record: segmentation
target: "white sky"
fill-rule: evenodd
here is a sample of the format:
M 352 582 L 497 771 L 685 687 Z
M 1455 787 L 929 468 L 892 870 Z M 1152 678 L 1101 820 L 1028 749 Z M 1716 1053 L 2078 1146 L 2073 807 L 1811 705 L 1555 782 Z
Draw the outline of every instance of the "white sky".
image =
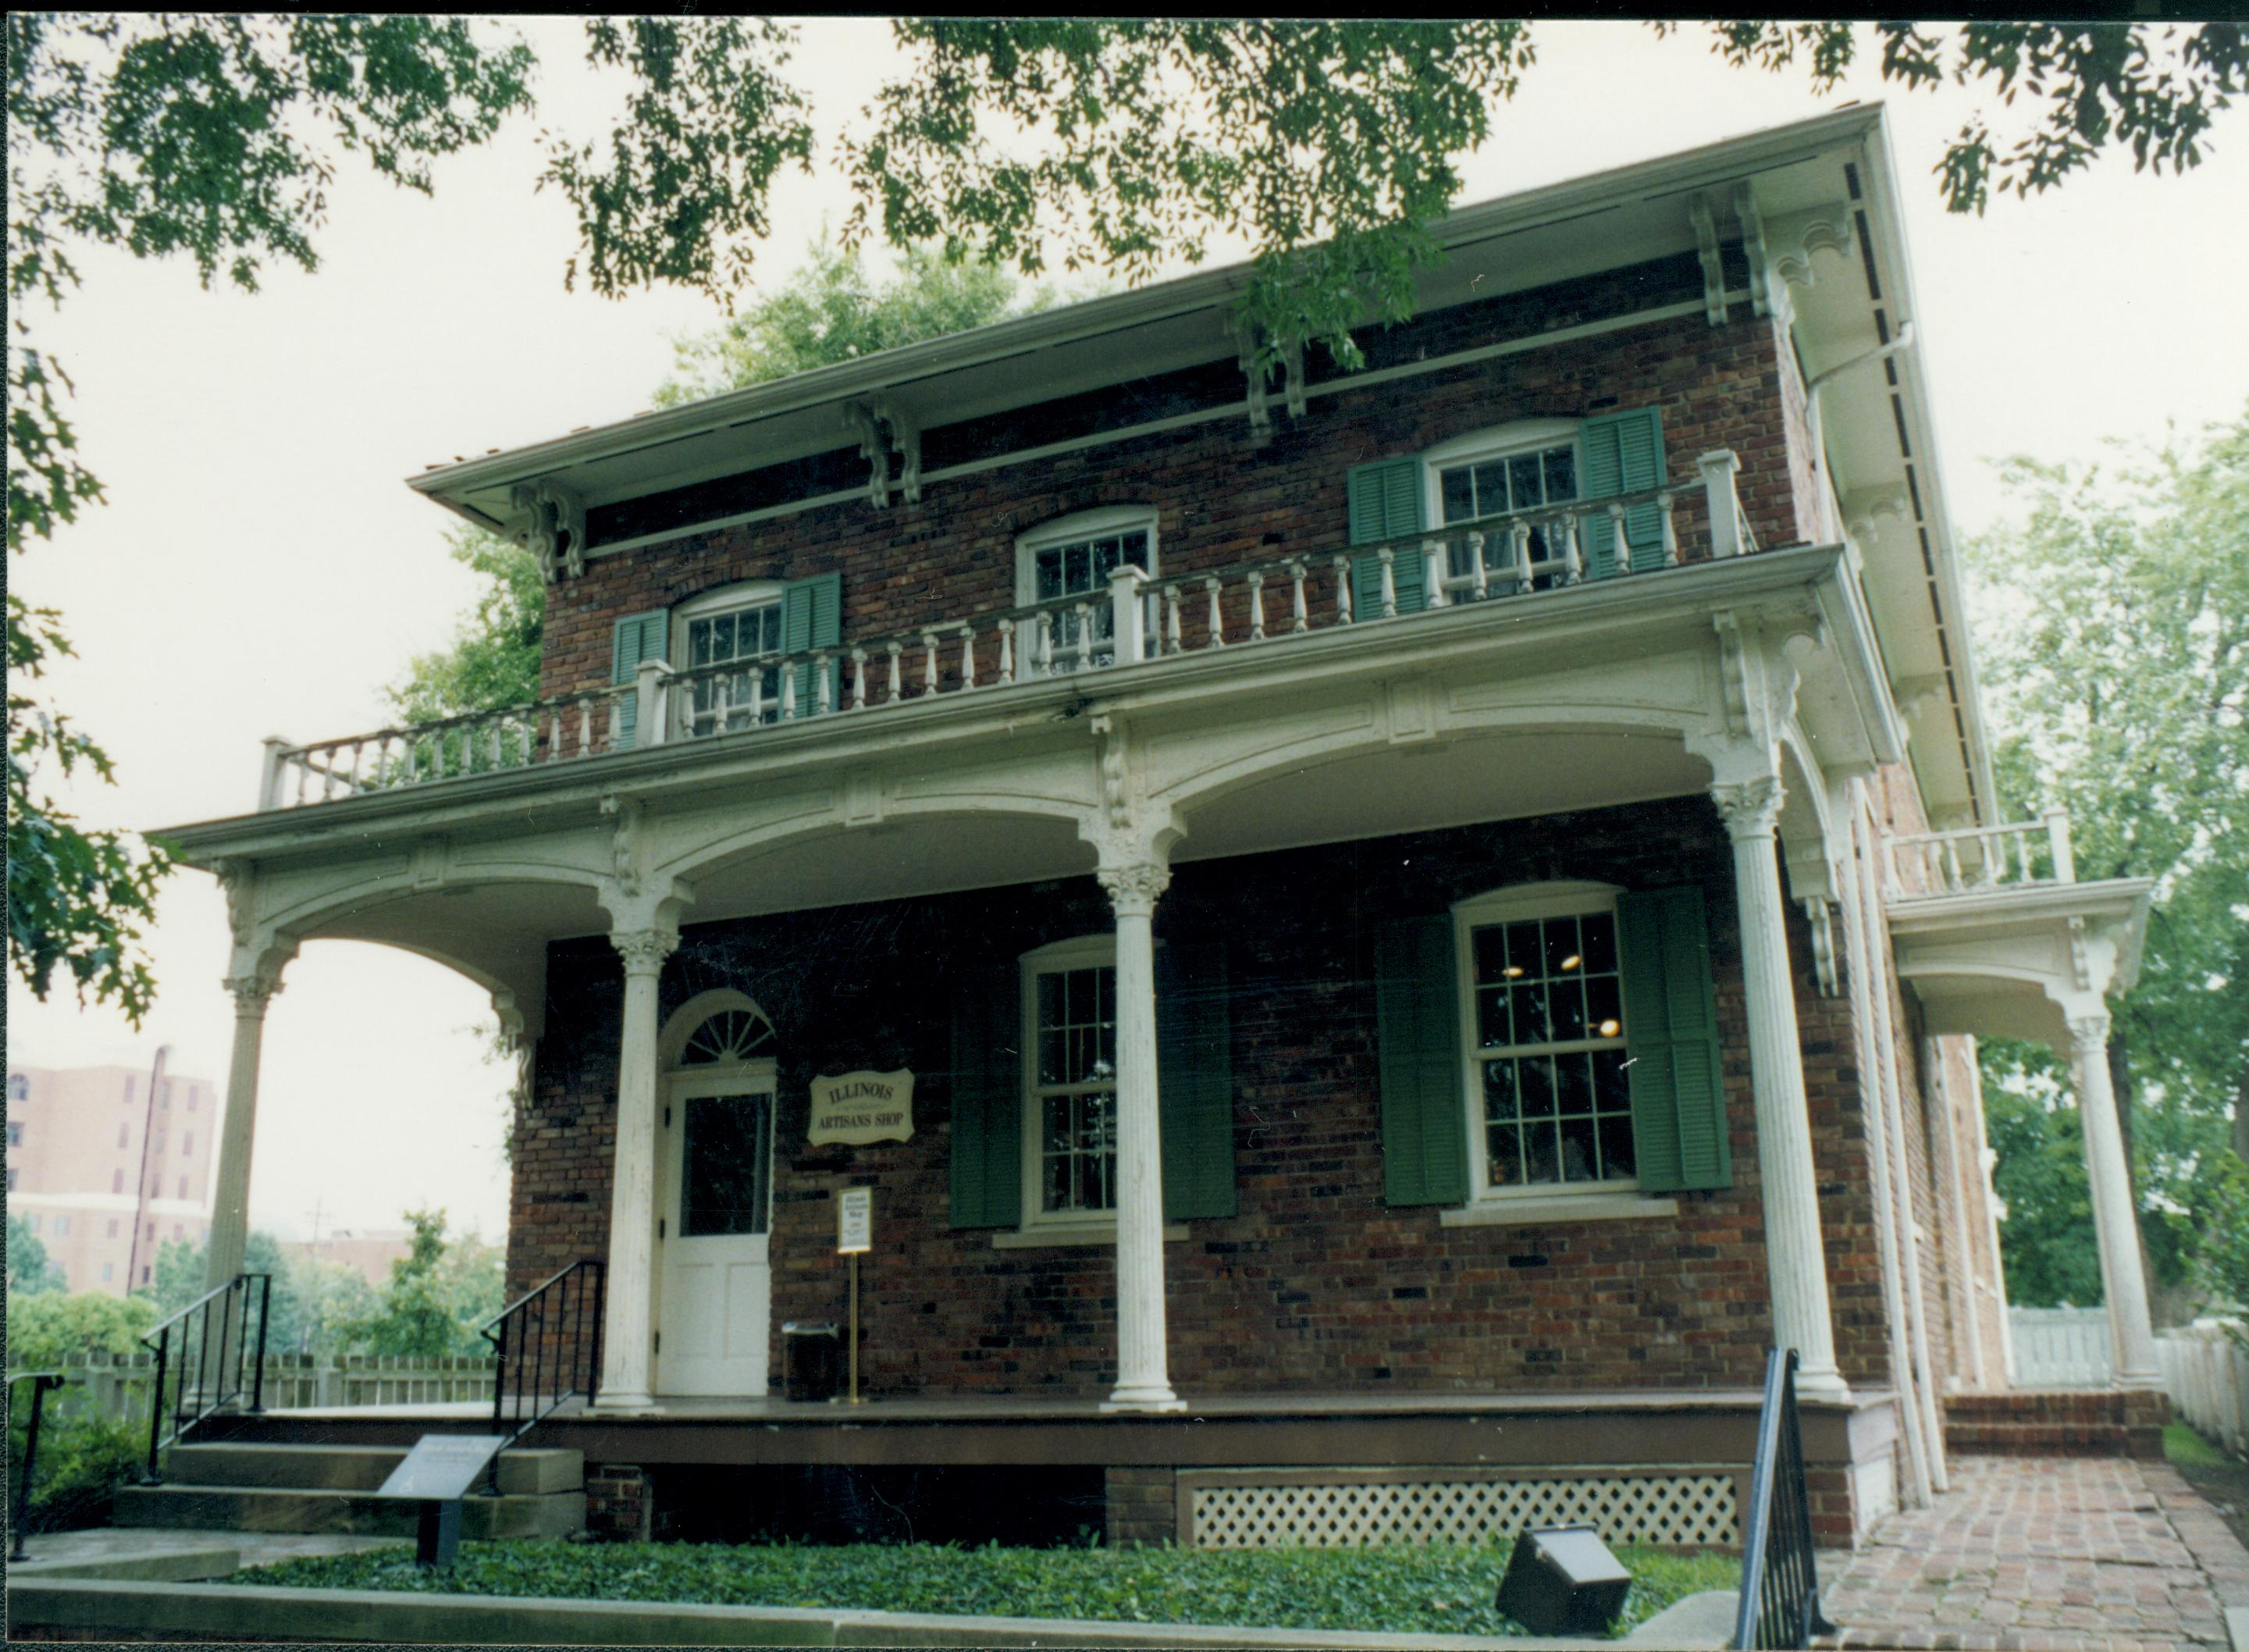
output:
M 272 269 L 261 295 L 198 289 L 190 267 L 88 252 L 85 286 L 43 340 L 76 381 L 82 451 L 112 502 L 8 570 L 26 599 L 62 609 L 81 657 L 54 671 L 48 686 L 117 761 L 120 784 L 69 794 L 88 821 L 148 829 L 243 813 L 251 806 L 262 736 L 310 740 L 381 726 L 380 691 L 416 651 L 443 645 L 473 588 L 444 554 L 444 513 L 401 485 L 426 464 L 623 417 L 644 407 L 671 362 L 666 335 L 717 321 L 709 302 L 670 292 L 611 302 L 561 289 L 574 225 L 561 197 L 533 192 L 540 123 L 598 136 L 615 95 L 584 70 L 575 21 L 527 24 L 546 64 L 540 110 L 483 150 L 440 165 L 434 200 L 395 191 L 347 158 L 339 171 L 317 275 Z M 1888 101 L 1951 501 L 1964 531 L 1989 525 L 2004 506 L 1985 460 L 2014 452 L 2090 458 L 2104 437 L 2149 438 L 2239 412 L 2249 378 L 2249 331 L 2239 320 L 2241 208 L 2249 175 L 2249 114 L 2221 116 L 2194 175 L 2137 177 L 2116 157 L 2041 199 L 1996 201 L 1982 220 L 1945 214 L 1930 170 L 1975 100 L 1962 93 L 1888 93 L 1870 70 L 1820 100 L 1805 76 L 1727 70 L 1693 31 L 1662 43 L 1640 24 L 1540 24 L 1538 63 L 1466 172 L 1465 200 L 1479 200 L 1806 116 L 1849 100 Z M 366 944 L 308 944 L 268 1018 L 251 1204 L 256 1224 L 304 1233 L 318 1201 L 324 1225 L 393 1225 L 403 1206 L 426 1201 L 495 1236 L 506 1225 L 506 1173 L 498 1151 L 505 1080 L 469 1029 L 490 1012 L 478 991 L 437 964 Z M 223 902 L 208 876 L 183 871 L 167 886 L 151 945 L 163 995 L 141 1036 L 112 1010 L 80 1011 L 65 988 L 43 1006 L 9 980 L 10 1057 L 41 1067 L 148 1060 L 158 1041 L 173 1044 L 173 1070 L 224 1083 L 232 1005 L 218 985 L 229 954 Z M 860 107 L 895 58 L 885 24 L 809 22 L 797 64 L 825 135 Z M 825 217 L 840 223 L 849 200 L 826 167 L 779 190 L 767 279 L 786 275 Z

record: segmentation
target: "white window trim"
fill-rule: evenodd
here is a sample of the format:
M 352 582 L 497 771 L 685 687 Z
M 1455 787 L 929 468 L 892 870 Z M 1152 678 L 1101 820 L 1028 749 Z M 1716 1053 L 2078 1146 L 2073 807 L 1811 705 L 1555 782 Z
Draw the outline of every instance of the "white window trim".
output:
M 1145 530 L 1148 539 L 1147 571 L 1152 578 L 1159 571 L 1158 510 L 1154 506 L 1112 506 L 1081 512 L 1045 522 L 1016 537 L 1016 603 L 1026 606 L 1037 600 L 1035 567 L 1036 552 L 1057 546 L 1138 528 Z
M 1461 1044 L 1461 1095 L 1470 1171 L 1470 1193 L 1466 1205 L 1439 1213 L 1441 1226 L 1457 1227 L 1675 1215 L 1676 1200 L 1641 1194 L 1637 1178 L 1580 1184 L 1544 1184 L 1496 1188 L 1489 1186 L 1475 1017 L 1473 931 L 1519 918 L 1613 913 L 1620 886 L 1592 881 L 1558 881 L 1504 887 L 1463 899 L 1453 907 L 1455 974 Z
M 1023 954 L 1020 960 L 1021 1049 L 1019 1149 L 1021 1169 L 1021 1235 L 1052 1235 L 1038 1242 L 1094 1242 L 1115 1238 L 1116 1213 L 1073 1210 L 1049 1213 L 1038 1209 L 1042 1182 L 1040 1147 L 1041 1112 L 1036 1081 L 1038 1034 L 1036 981 L 1040 974 L 1076 968 L 1116 966 L 1114 933 L 1096 933 L 1051 943 Z
M 773 581 L 753 581 L 733 583 L 707 591 L 677 604 L 671 609 L 667 659 L 677 667 L 688 659 L 688 623 L 738 609 L 778 604 L 782 601 L 783 582 Z

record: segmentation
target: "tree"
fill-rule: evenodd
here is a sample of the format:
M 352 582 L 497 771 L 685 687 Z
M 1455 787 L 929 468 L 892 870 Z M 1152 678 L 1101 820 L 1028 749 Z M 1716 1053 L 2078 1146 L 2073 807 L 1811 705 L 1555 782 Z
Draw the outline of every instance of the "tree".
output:
M 31 1234 L 25 1217 L 10 1212 L 7 1221 L 6 1282 L 9 1297 L 15 1298 L 67 1290 L 67 1283 L 63 1270 L 51 1261 L 41 1241 Z
M 1409 312 L 1413 270 L 1439 256 L 1427 226 L 1458 190 L 1455 156 L 1479 148 L 1535 55 L 1528 26 L 1511 22 L 937 19 L 895 24 L 902 65 L 840 148 L 853 202 L 846 242 L 877 233 L 899 248 L 939 240 L 948 259 L 1104 272 L 1137 283 L 1177 258 L 1199 262 L 1214 234 L 1239 233 L 1255 250 L 1239 319 L 1269 370 L 1292 342 L 1319 341 L 1346 367 L 1358 361 L 1350 328 Z M 102 493 L 63 409 L 70 381 L 41 347 L 34 322 L 75 292 L 87 247 L 191 260 L 201 279 L 255 290 L 269 261 L 317 267 L 313 240 L 341 155 L 356 154 L 399 185 L 428 191 L 436 158 L 484 141 L 532 100 L 530 47 L 463 20 L 416 15 L 10 14 L 8 27 L 9 550 L 51 537 Z M 581 240 L 564 274 L 606 294 L 668 281 L 727 300 L 747 289 L 781 169 L 809 166 L 815 139 L 806 98 L 787 74 L 796 30 L 766 18 L 652 16 L 587 20 L 588 60 L 629 79 L 624 109 L 604 145 L 547 135 L 543 175 L 574 206 Z M 1872 38 L 1886 79 L 1909 88 L 1968 80 L 2000 101 L 1964 129 L 1940 168 L 1950 205 L 1980 211 L 1992 191 L 2046 189 L 2116 145 L 2144 167 L 2197 165 L 2211 120 L 2249 76 L 2249 46 L 2239 26 L 1991 24 L 1934 35 L 1909 24 L 1718 24 L 1717 48 L 1736 64 L 1808 68 L 1815 89 L 1830 87 Z M 137 1022 L 154 990 L 139 937 L 168 863 L 161 850 L 75 823 L 41 786 L 40 764 L 108 773 L 101 747 L 48 706 L 10 690 L 8 714 L 11 966 L 43 997 L 58 969 Z M 23 682 L 69 645 L 56 615 L 9 600 L 10 671 Z
M 1043 286 L 1021 297 L 1019 283 L 1005 272 L 985 265 L 950 264 L 930 248 L 908 248 L 893 279 L 870 279 L 861 257 L 822 239 L 808 248 L 808 261 L 787 283 L 715 329 L 674 339 L 675 368 L 654 394 L 657 406 L 670 406 L 1046 308 L 1055 298 Z M 447 648 L 415 657 L 405 678 L 386 692 L 402 719 L 417 722 L 521 704 L 537 699 L 546 586 L 530 552 L 487 532 L 465 526 L 452 530 L 450 555 L 487 582 L 472 610 L 462 617 Z
M 2239 525 L 2249 519 L 2249 411 L 2237 420 L 2114 465 L 2070 467 L 2012 459 L 2004 473 L 2030 506 L 2026 520 L 1988 534 L 1970 547 L 1987 625 L 1979 633 L 1996 724 L 2010 731 L 1994 747 L 2001 816 L 2019 819 L 2053 807 L 2069 810 L 2079 876 L 2157 880 L 2138 985 L 2115 1008 L 2108 1057 L 2132 1158 L 2154 1284 L 2182 1284 L 2217 1212 L 2223 1159 L 2249 1144 L 2249 566 Z M 1994 1040 L 1984 1048 L 1988 1089 L 2058 1095 L 2067 1080 L 2053 1051 Z
M 127 1355 L 139 1351 L 141 1338 L 159 1318 L 154 1304 L 141 1298 L 122 1298 L 103 1292 L 46 1293 L 10 1299 L 7 1309 L 8 1356 L 12 1369 L 55 1369 L 71 1357 L 92 1353 Z
M 267 1230 L 253 1230 L 246 1239 L 243 1272 L 270 1275 L 271 1287 L 265 1297 L 267 1321 L 263 1332 L 269 1353 L 306 1351 L 306 1318 L 308 1305 L 301 1291 L 301 1269 L 285 1253 L 278 1238 Z M 151 1264 L 150 1284 L 135 1286 L 133 1294 L 153 1304 L 157 1320 L 167 1318 L 200 1299 L 206 1292 L 206 1244 L 165 1240 Z
M 409 1256 L 392 1263 L 392 1276 L 371 1313 L 347 1329 L 346 1341 L 378 1355 L 422 1359 L 482 1355 L 488 1349 L 478 1329 L 503 1306 L 503 1254 L 472 1234 L 447 1244 L 444 1211 L 410 1210 L 404 1215 L 414 1232 Z

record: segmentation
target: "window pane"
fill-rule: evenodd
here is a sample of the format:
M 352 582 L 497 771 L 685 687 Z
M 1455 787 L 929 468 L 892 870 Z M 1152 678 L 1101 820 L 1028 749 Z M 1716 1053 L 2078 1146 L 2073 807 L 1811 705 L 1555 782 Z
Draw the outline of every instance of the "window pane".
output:
M 1519 1183 L 1522 1180 L 1523 1166 L 1519 1130 L 1514 1124 L 1494 1124 L 1488 1131 L 1488 1181 L 1496 1187 Z
M 689 623 L 690 665 L 698 666 L 711 664 L 711 626 L 708 621 L 698 620 Z
M 1546 995 L 1543 983 L 1517 984 L 1511 990 L 1513 1022 L 1516 1041 L 1525 1044 L 1549 1042 Z
M 1524 1180 L 1530 1183 L 1550 1183 L 1558 1180 L 1557 1146 L 1554 1127 L 1551 1123 L 1525 1125 L 1523 1132 L 1525 1156 Z
M 1472 480 L 1468 468 L 1462 467 L 1441 472 L 1441 494 L 1443 521 L 1448 522 L 1469 520 L 1475 515 Z
M 1510 462 L 1510 490 L 1514 509 L 1525 509 L 1543 502 L 1540 458 L 1536 453 L 1516 456 Z
M 1574 449 L 1566 446 L 1547 451 L 1543 457 L 1543 465 L 1545 496 L 1550 501 L 1572 499 L 1577 497 Z
M 1484 1063 L 1486 1117 L 1489 1121 L 1508 1121 L 1517 1118 L 1519 1111 L 1516 1084 L 1515 1063 L 1512 1060 L 1497 1060 Z
M 1603 1112 L 1629 1112 L 1630 1096 L 1627 1070 L 1629 1057 L 1624 1050 L 1609 1050 L 1590 1052 L 1597 1106 Z
M 1576 1040 L 1587 1036 L 1584 984 L 1572 975 L 1553 983 L 1548 989 L 1553 1039 L 1558 1042 Z
M 1586 1036 L 1617 1037 L 1622 1035 L 1621 1008 L 1617 978 L 1613 975 L 1594 975 L 1584 984 L 1587 1004 Z
M 1507 1009 L 1507 995 L 1503 988 L 1480 988 L 1476 994 L 1478 1015 L 1477 1037 L 1482 1047 L 1504 1046 L 1511 1043 Z
M 684 1105 L 682 1192 L 679 1230 L 683 1237 L 764 1233 L 766 1226 L 768 1103 L 764 1096 L 691 1098 Z
M 1145 569 L 1149 567 L 1148 550 L 1148 536 L 1144 529 L 1124 535 L 1121 540 L 1122 559 L 1125 563 Z
M 1539 926 L 1536 921 L 1509 924 L 1506 928 L 1506 954 L 1505 973 L 1510 979 L 1534 978 L 1540 971 L 1539 944 Z
M 1617 967 L 1614 919 L 1607 913 L 1585 914 L 1579 921 L 1581 941 L 1585 956 L 1584 967 L 1589 972 L 1614 972 Z
M 1629 1177 L 1636 1174 L 1636 1159 L 1630 1117 L 1624 1115 L 1604 1116 L 1599 1122 L 1598 1130 L 1601 1157 L 1601 1174 L 1609 1179 Z
M 1493 460 L 1475 466 L 1475 487 L 1478 515 L 1491 515 L 1503 513 L 1510 508 L 1506 485 L 1506 463 L 1503 460 Z
M 1599 1173 L 1598 1149 L 1593 1120 L 1590 1117 L 1564 1119 L 1559 1125 L 1562 1179 L 1570 1181 L 1588 1181 L 1597 1179 Z
M 1067 592 L 1082 592 L 1090 589 L 1089 546 L 1083 542 L 1063 547 L 1063 589 Z
M 1523 1112 L 1525 1118 L 1551 1117 L 1554 1112 L 1555 1089 L 1551 1057 L 1525 1058 L 1516 1064 Z
M 1545 974 L 1551 978 L 1566 977 L 1582 969 L 1583 959 L 1578 945 L 1577 919 L 1573 917 L 1550 918 L 1544 921 L 1543 965 Z
M 1109 575 L 1120 562 L 1120 541 L 1109 537 L 1092 543 L 1091 578 L 1097 586 L 1105 584 Z
M 1035 600 L 1047 600 L 1063 595 L 1062 551 L 1056 548 L 1038 552 L 1035 560 Z
M 1506 963 L 1503 930 L 1497 926 L 1475 930 L 1472 937 L 1475 980 L 1480 983 L 1488 983 L 1500 980 Z
M 1588 1057 L 1585 1053 L 1570 1053 L 1555 1057 L 1558 1083 L 1558 1108 L 1562 1114 L 1587 1114 L 1594 1109 L 1594 1095 Z

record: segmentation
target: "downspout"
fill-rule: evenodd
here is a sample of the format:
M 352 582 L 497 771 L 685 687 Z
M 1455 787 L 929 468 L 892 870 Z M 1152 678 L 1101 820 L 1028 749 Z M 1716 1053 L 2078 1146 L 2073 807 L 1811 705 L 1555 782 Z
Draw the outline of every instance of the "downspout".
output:
M 1860 887 L 1867 871 L 1861 866 L 1855 838 L 1843 869 L 1847 881 L 1843 895 L 1855 1051 L 1859 1069 L 1861 1112 L 1866 1124 L 1879 1267 L 1882 1279 L 1890 1383 L 1899 1398 L 1905 1439 L 1908 1498 L 1901 1498 L 1907 1507 L 1925 1508 L 1930 1504 L 1929 1464 L 1922 1413 L 1915 1401 L 1907 1339 L 1906 1313 L 1895 1213 L 1889 1196 L 1887 1151 L 1872 1062 L 1869 1057 L 1874 949 L 1868 945 Z
M 1895 1035 L 1890 1011 L 1889 970 L 1868 969 L 1874 1003 L 1873 1033 L 1878 1058 L 1875 1068 L 1883 1137 L 1890 1157 L 1892 1191 L 1896 1208 L 1919 1406 L 1929 1443 L 1931 1486 L 1937 1492 L 1950 1489 L 1943 1448 L 1943 1427 L 1936 1400 L 1908 1162 L 1903 1139 L 1903 1109 L 1898 1080 Z M 1872 876 L 1879 840 L 1869 798 L 1865 806 L 1854 810 L 1854 827 L 1861 842 L 1868 875 L 1860 880 L 1863 922 L 1868 936 L 1870 960 L 1885 955 L 1885 923 L 1877 880 Z

